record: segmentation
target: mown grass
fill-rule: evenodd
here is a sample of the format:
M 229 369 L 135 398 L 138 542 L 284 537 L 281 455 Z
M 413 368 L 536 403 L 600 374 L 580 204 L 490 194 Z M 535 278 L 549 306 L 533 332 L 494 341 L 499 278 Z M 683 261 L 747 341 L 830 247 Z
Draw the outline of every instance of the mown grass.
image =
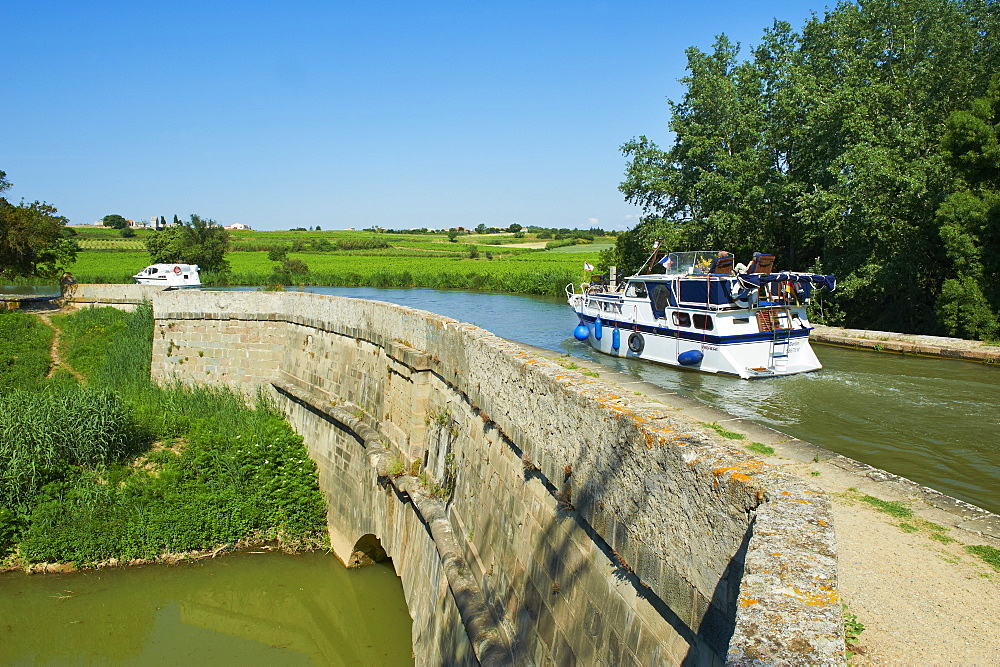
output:
M 0 495 L 0 554 L 15 546 L 23 562 L 70 561 L 86 564 L 111 559 L 151 558 L 163 553 L 194 550 L 265 539 L 278 539 L 288 546 L 321 545 L 325 538 L 325 505 L 319 493 L 316 470 L 302 443 L 273 404 L 260 395 L 252 406 L 228 389 L 155 385 L 148 380 L 153 318 L 148 304 L 129 314 L 112 309 L 94 309 L 57 319 L 65 343 L 64 354 L 86 372 L 86 385 L 28 391 L 8 389 L 0 392 L 0 481 L 6 495 Z

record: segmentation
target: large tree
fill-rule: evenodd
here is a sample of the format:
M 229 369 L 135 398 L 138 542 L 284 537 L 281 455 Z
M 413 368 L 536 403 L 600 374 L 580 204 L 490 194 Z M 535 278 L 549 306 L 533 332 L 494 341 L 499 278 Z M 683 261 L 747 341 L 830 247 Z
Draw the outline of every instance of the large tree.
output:
M 104 226 L 116 229 L 122 229 L 129 226 L 129 220 L 118 214 L 108 214 L 101 219 Z
M 621 188 L 627 200 L 644 207 L 645 220 L 603 259 L 633 268 L 639 250 L 661 235 L 670 249 L 724 248 L 746 258 L 755 250 L 775 252 L 780 268 L 820 270 L 837 274 L 841 285 L 834 297 L 834 320 L 847 325 L 930 333 L 948 328 L 937 300 L 946 279 L 949 254 L 941 238 L 939 207 L 956 188 L 955 172 L 942 143 L 947 115 L 985 92 L 990 73 L 1000 67 L 1000 13 L 992 0 L 869 0 L 862 3 L 843 1 L 823 16 L 813 16 L 797 34 L 787 23 L 776 22 L 746 60 L 739 60 L 739 46 L 720 36 L 710 53 L 689 49 L 684 98 L 670 104 L 674 145 L 664 151 L 643 136 L 622 146 L 630 161 Z M 956 275 L 951 291 L 965 289 Z
M 973 101 L 967 109 L 954 112 L 948 118 L 944 145 L 959 176 L 956 189 L 937 210 L 941 242 L 950 266 L 936 305 L 940 317 L 949 334 L 977 338 L 994 338 L 998 332 L 997 315 L 1000 311 L 1000 287 L 996 284 L 1000 271 L 1000 133 L 1000 74 L 992 80 L 986 95 Z
M 67 221 L 65 217 L 56 215 L 57 209 L 43 202 L 12 204 L 0 195 L 0 277 L 24 277 L 35 276 L 53 278 L 70 266 L 75 260 L 78 245 L 67 237 L 65 225 Z M 9 189 L 11 184 L 7 181 L 5 172 L 0 171 L 0 194 Z
M 204 219 L 192 213 L 188 222 L 159 231 L 147 239 L 146 244 L 153 263 L 164 263 L 181 262 L 195 264 L 204 270 L 225 272 L 229 270 L 229 265 L 225 258 L 229 245 L 229 234 L 227 230 L 210 219 Z

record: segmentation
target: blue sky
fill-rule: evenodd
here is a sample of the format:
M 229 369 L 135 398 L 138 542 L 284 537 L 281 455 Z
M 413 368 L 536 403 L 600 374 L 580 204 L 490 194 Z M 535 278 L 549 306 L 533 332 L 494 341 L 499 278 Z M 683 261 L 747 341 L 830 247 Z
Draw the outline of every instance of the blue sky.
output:
M 74 224 L 85 224 L 113 212 L 135 219 L 196 213 L 226 224 L 242 221 L 258 229 L 470 226 L 480 224 L 623 229 L 634 225 L 636 212 L 617 191 L 625 166 L 619 145 L 641 133 L 669 145 L 667 98 L 680 99 L 686 47 L 710 48 L 715 36 L 723 32 L 747 47 L 778 17 L 799 28 L 812 11 L 823 14 L 823 0 L 680 2 L 229 2 L 92 2 L 9 0 L 3 3 L 0 48 L 0 166 L 14 186 L 6 198 L 49 201 Z

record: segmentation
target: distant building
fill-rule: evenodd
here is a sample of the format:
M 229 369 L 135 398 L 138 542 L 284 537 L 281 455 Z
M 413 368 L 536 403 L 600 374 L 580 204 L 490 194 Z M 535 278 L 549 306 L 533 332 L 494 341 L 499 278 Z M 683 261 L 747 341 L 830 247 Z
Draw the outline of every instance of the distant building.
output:
M 251 230 L 251 227 L 249 225 L 242 223 L 235 223 L 224 227 L 228 230 Z

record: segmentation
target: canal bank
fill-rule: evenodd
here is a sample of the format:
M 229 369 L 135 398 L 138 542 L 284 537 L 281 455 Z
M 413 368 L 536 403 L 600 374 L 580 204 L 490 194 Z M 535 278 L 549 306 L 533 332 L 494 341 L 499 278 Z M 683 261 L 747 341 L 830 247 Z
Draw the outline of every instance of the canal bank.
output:
M 918 663 L 991 664 L 1000 653 L 1000 639 L 995 631 L 995 620 L 1000 614 L 1000 573 L 966 551 L 965 546 L 984 545 L 1000 548 L 1000 516 L 900 477 L 723 411 L 591 361 L 525 345 L 532 352 L 582 373 L 597 373 L 602 381 L 620 386 L 623 393 L 641 396 L 701 425 L 708 432 L 730 432 L 745 439 L 730 438 L 732 446 L 739 448 L 758 442 L 774 452 L 752 450 L 766 462 L 810 481 L 825 490 L 831 498 L 838 552 L 839 593 L 849 612 L 865 625 L 858 644 L 862 651 L 851 664 Z
M 814 324 L 814 329 L 809 336 L 811 341 L 825 344 L 856 348 L 868 349 L 878 352 L 890 352 L 935 357 L 942 357 L 991 364 L 1000 364 L 1000 344 L 954 338 L 857 329 L 847 329 Z

